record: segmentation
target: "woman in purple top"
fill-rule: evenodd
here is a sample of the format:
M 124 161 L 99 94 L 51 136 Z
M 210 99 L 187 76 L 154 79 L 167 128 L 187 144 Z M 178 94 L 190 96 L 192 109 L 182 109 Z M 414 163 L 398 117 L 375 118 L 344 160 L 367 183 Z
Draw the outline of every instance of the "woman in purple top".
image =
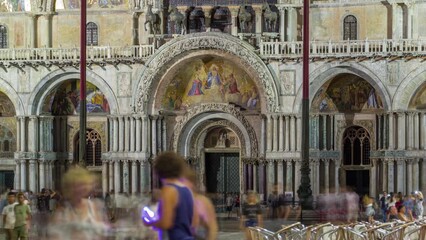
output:
M 195 207 L 191 190 L 181 183 L 180 179 L 183 174 L 183 172 L 185 165 L 185 161 L 174 152 L 166 152 L 161 154 L 155 159 L 154 168 L 163 185 L 161 192 L 159 203 L 159 219 L 152 222 L 148 222 L 143 218 L 145 225 L 155 227 L 167 231 L 168 237 L 171 240 L 194 240 L 193 231 L 195 225 L 196 227 L 198 220 L 196 214 Z

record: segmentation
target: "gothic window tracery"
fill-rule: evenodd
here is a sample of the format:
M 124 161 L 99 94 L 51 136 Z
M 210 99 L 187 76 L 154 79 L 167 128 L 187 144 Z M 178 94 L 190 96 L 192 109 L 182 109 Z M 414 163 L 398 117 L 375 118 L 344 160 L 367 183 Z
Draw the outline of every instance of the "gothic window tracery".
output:
M 346 40 L 356 40 L 357 38 L 357 21 L 356 17 L 352 15 L 349 15 L 344 18 L 343 27 L 343 39 Z
M 100 134 L 96 131 L 92 129 L 93 130 L 88 130 L 86 133 L 86 166 L 100 166 L 102 165 L 101 156 L 101 139 Z
M 343 165 L 370 165 L 370 137 L 368 132 L 364 128 L 357 126 L 349 127 L 345 132 L 343 140 Z
M 7 30 L 5 26 L 1 25 L 0 26 L 0 48 L 5 48 L 9 47 L 7 45 Z
M 86 26 L 86 33 L 87 45 L 96 46 L 98 45 L 98 27 L 95 23 L 91 22 L 88 22 Z

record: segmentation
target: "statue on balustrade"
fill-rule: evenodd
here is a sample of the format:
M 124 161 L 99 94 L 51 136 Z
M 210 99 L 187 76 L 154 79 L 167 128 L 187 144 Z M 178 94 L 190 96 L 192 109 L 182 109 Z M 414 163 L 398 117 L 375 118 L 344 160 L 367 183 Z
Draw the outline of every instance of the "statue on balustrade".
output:
M 146 32 L 147 31 L 148 31 L 147 27 L 146 27 L 148 23 L 149 29 L 149 33 L 154 34 L 154 35 L 160 33 L 161 24 L 161 20 L 159 15 L 157 13 L 153 13 L 151 4 L 148 4 L 147 7 L 146 17 L 144 27 Z
M 178 11 L 178 10 L 176 7 L 172 7 L 169 11 L 170 15 L 169 16 L 169 21 L 174 24 L 174 29 L 173 33 L 176 34 L 186 34 L 187 31 L 186 26 L 186 19 L 185 15 Z
M 278 17 L 278 15 L 276 12 L 272 11 L 269 5 L 270 4 L 265 3 L 262 5 L 262 9 L 264 12 L 264 19 L 266 23 L 266 32 L 276 32 L 276 25 Z
M 252 19 L 252 15 L 251 13 L 247 11 L 246 6 L 242 5 L 240 8 L 239 15 L 238 13 L 239 25 L 241 33 L 243 33 L 250 32 Z

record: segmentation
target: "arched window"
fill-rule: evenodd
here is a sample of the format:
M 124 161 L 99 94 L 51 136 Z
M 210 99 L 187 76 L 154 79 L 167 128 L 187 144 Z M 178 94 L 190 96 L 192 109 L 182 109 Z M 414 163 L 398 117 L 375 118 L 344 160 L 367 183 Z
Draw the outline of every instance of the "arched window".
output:
M 7 30 L 5 26 L 1 25 L 0 26 L 0 48 L 5 48 L 9 47 L 7 45 Z
M 367 131 L 361 127 L 355 126 L 346 130 L 344 135 L 343 142 L 343 165 L 370 165 L 370 137 Z
M 100 166 L 102 165 L 101 154 L 101 139 L 100 135 L 97 131 L 93 130 L 88 130 L 86 133 L 86 166 Z
M 346 40 L 356 40 L 357 38 L 357 21 L 356 17 L 352 15 L 349 15 L 344 18 L 343 29 L 344 33 L 343 34 L 343 39 Z
M 90 45 L 97 46 L 98 44 L 98 27 L 95 23 L 91 22 L 88 22 L 86 26 L 86 37 L 87 43 L 85 44 Z

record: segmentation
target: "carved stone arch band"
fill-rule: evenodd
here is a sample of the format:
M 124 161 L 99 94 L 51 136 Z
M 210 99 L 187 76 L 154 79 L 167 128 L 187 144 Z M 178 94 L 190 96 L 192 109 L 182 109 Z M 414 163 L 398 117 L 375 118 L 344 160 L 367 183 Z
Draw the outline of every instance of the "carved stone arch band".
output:
M 242 152 L 247 157 L 259 157 L 259 152 L 256 134 L 253 128 L 248 121 L 239 110 L 239 109 L 230 104 L 216 103 L 212 103 L 210 104 L 202 104 L 189 109 L 188 112 L 179 119 L 176 124 L 173 132 L 172 141 L 173 150 L 177 151 L 187 144 L 193 144 L 189 141 L 185 141 L 185 138 L 196 136 L 195 131 L 202 126 L 204 122 L 213 123 L 213 121 L 207 121 L 213 119 L 215 112 L 220 120 L 226 120 L 234 125 L 231 127 L 240 138 Z M 203 114 L 207 115 L 212 118 L 204 120 L 199 119 Z M 188 129 L 196 127 L 192 132 L 191 136 L 187 136 Z M 236 122 L 225 118 L 232 117 Z M 192 154 L 188 152 L 187 154 Z
M 147 112 L 149 99 L 156 97 L 151 95 L 154 91 L 155 83 L 160 82 L 162 75 L 170 63 L 177 60 L 179 56 L 185 53 L 196 50 L 219 50 L 237 57 L 244 68 L 255 70 L 257 76 L 254 78 L 258 86 L 262 88 L 263 95 L 269 112 L 277 112 L 279 109 L 279 96 L 277 88 L 275 84 L 274 78 L 269 69 L 259 56 L 255 54 L 255 49 L 250 45 L 234 37 L 227 34 L 210 32 L 201 34 L 189 34 L 172 40 L 158 49 L 154 55 L 147 61 L 147 67 L 143 72 L 137 87 L 134 91 L 134 101 L 137 112 Z

